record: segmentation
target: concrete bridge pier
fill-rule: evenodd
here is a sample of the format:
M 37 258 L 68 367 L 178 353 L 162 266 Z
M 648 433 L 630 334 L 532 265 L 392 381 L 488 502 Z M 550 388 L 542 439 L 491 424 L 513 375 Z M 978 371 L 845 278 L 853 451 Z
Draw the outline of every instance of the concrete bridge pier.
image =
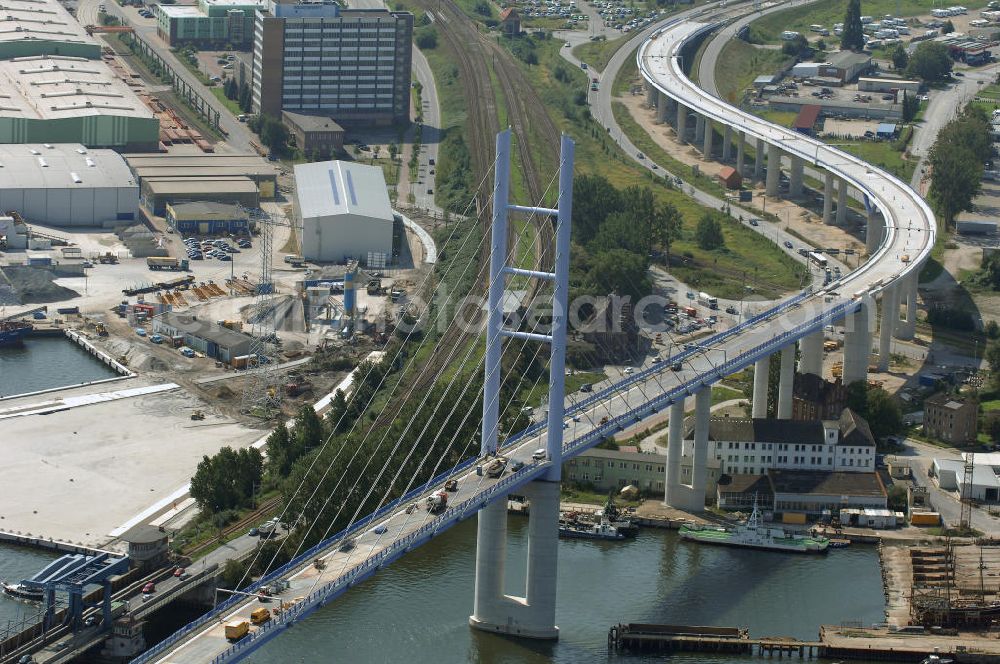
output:
M 731 126 L 727 124 L 724 128 L 722 151 L 722 161 L 727 162 L 731 159 L 732 141 L 732 137 L 733 131 Z
M 871 346 L 874 318 L 871 313 L 872 303 L 869 297 L 865 297 L 858 312 L 847 317 L 843 356 L 843 385 L 849 385 L 854 382 L 866 380 L 869 360 L 871 352 Z
M 906 307 L 905 319 L 898 322 L 895 337 L 902 340 L 910 340 L 914 338 L 915 334 L 916 312 L 918 285 L 918 281 L 920 269 L 915 269 L 910 275 L 903 279 L 899 286 L 898 296 L 901 301 L 905 301 Z
M 833 196 L 834 192 L 833 183 L 834 181 L 833 174 L 827 171 L 824 176 L 823 224 L 830 225 L 833 223 Z
M 746 139 L 744 131 L 740 131 L 738 134 L 737 143 L 736 168 L 741 177 L 744 175 L 745 149 Z
M 703 139 L 703 158 L 710 161 L 712 158 L 713 147 L 714 131 L 711 121 L 706 118 L 704 122 Z
M 793 407 L 793 388 L 795 368 L 795 355 L 796 347 L 794 343 L 783 348 L 780 355 L 781 363 L 780 367 L 777 412 L 777 419 L 791 419 Z
M 766 190 L 766 196 L 776 197 L 779 195 L 781 150 L 777 145 L 769 143 L 767 153 Z
M 683 500 L 680 484 L 680 473 L 684 432 L 685 402 L 683 398 L 671 404 L 668 425 L 668 442 L 665 469 L 665 487 L 664 504 L 673 505 Z
M 696 144 L 703 141 L 706 128 L 706 117 L 696 113 L 695 135 L 694 139 Z
M 846 217 L 848 209 L 847 192 L 848 194 L 848 184 L 846 180 L 840 179 L 838 182 L 838 196 L 836 212 L 836 226 L 844 226 L 846 222 Z
M 759 181 L 763 179 L 764 175 L 765 145 L 764 140 L 759 137 L 756 141 L 753 176 L 754 180 Z
M 686 144 L 686 127 L 687 123 L 688 109 L 682 102 L 678 101 L 677 104 L 677 111 L 676 134 L 678 142 L 682 145 Z
M 820 330 L 800 339 L 799 344 L 800 357 L 799 366 L 799 373 L 804 374 L 812 374 L 822 376 L 823 347 L 824 337 L 823 331 Z
M 655 108 L 657 105 L 657 99 L 660 93 L 653 85 L 647 82 L 646 87 L 646 103 L 649 108 Z
M 656 122 L 661 124 L 666 122 L 668 111 L 668 99 L 666 95 L 662 93 L 659 93 L 656 108 Z
M 695 418 L 693 448 L 691 452 L 692 465 L 691 476 L 691 483 L 686 485 L 681 480 L 681 467 L 683 455 L 684 420 L 684 399 L 677 401 L 671 407 L 668 434 L 668 451 L 666 463 L 666 484 L 665 503 L 671 506 L 693 512 L 703 512 L 706 499 L 707 465 L 708 452 L 711 398 L 711 386 L 705 386 L 695 394 Z
M 766 357 L 756 361 L 754 368 L 754 375 L 752 407 L 751 417 L 755 419 L 767 418 L 767 398 L 769 377 L 770 357 Z
M 881 307 L 878 367 L 879 372 L 884 372 L 888 370 L 891 350 L 891 343 L 892 335 L 899 322 L 899 290 L 894 285 L 883 289 L 881 300 Z
M 789 198 L 798 198 L 802 196 L 803 190 L 803 179 L 804 163 L 802 158 L 797 156 L 790 156 L 789 191 Z
M 528 530 L 529 546 L 524 597 L 513 596 L 504 594 L 507 522 L 506 500 L 497 500 L 480 511 L 477 545 L 474 609 L 469 621 L 471 626 L 482 631 L 538 639 L 557 639 L 559 631 L 555 623 L 559 508 L 559 483 L 539 479 L 522 488 L 531 505 Z

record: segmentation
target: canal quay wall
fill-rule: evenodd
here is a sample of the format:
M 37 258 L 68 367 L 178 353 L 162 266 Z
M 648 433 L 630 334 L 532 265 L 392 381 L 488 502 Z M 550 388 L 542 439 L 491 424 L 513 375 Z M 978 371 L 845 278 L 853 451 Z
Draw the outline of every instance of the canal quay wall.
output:
M 90 547 L 80 544 L 18 532 L 0 531 L 0 543 L 53 551 L 61 553 L 80 554 L 94 556 L 104 553 L 115 555 L 121 554 L 111 551 Z
M 813 642 L 785 637 L 750 638 L 747 629 L 731 627 L 662 625 L 630 623 L 614 625 L 608 631 L 608 646 L 611 651 L 634 653 L 659 653 L 690 652 L 731 654 L 772 658 L 825 659 L 900 662 L 922 662 L 932 652 L 960 664 L 1000 664 L 1000 640 L 994 636 L 961 634 L 946 636 L 938 634 L 907 634 L 884 627 L 864 628 L 860 626 L 824 625 L 819 628 L 819 638 Z

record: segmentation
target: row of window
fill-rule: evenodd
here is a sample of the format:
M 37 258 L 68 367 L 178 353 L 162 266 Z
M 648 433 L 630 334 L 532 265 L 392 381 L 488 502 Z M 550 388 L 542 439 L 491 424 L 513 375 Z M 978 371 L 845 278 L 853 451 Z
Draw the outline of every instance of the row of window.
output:
M 623 487 L 631 484 L 637 486 L 645 485 L 647 489 L 651 489 L 664 490 L 664 485 L 663 481 L 655 481 L 648 480 L 643 483 L 636 479 L 629 480 L 625 479 L 618 479 L 618 486 Z M 590 473 L 583 473 L 578 477 L 576 473 L 569 473 L 569 479 L 574 481 L 578 479 L 585 482 L 593 481 L 598 482 L 602 481 L 602 476 L 596 474 L 592 479 Z

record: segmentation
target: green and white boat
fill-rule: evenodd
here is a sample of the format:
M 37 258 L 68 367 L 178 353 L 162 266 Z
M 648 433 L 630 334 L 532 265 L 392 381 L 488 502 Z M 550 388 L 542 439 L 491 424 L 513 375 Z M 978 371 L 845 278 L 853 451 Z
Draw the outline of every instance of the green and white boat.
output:
M 781 528 L 772 528 L 763 524 L 757 504 L 755 499 L 753 512 L 747 522 L 731 528 L 707 525 L 684 525 L 679 532 L 682 539 L 703 543 L 764 550 L 800 553 L 825 553 L 829 547 L 829 539 L 822 537 L 816 537 L 787 532 Z

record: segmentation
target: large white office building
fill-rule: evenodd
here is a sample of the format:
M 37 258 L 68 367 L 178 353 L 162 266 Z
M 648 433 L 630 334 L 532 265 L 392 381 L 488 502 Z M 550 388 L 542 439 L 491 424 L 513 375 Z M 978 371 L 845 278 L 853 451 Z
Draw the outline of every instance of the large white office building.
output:
M 330 117 L 342 124 L 386 125 L 409 120 L 413 17 L 411 13 L 380 10 L 342 10 L 337 4 L 320 2 L 271 2 L 255 14 L 253 57 L 251 80 L 253 111 L 280 118 L 282 111 Z

